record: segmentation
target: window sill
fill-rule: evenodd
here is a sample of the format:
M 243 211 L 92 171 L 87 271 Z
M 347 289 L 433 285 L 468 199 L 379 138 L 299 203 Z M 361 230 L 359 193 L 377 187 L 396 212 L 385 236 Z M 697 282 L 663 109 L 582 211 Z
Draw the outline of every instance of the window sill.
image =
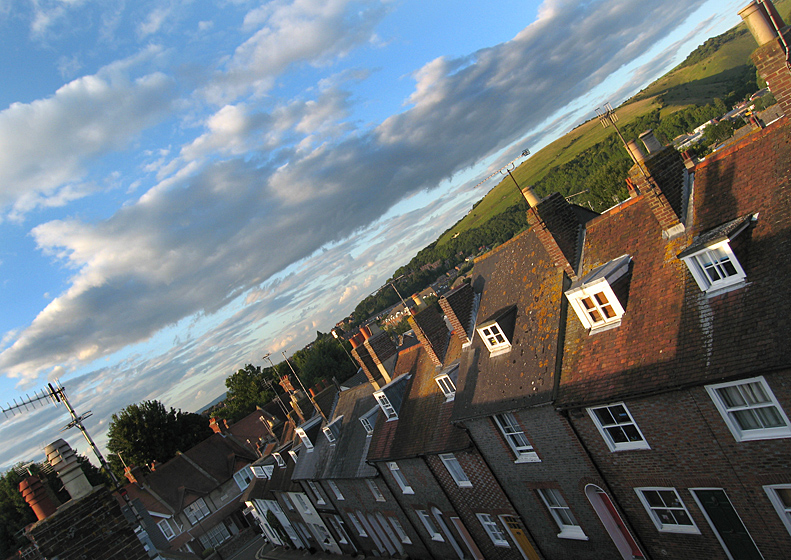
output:
M 515 464 L 530 463 L 536 463 L 541 462 L 541 460 L 536 453 L 531 453 L 525 454 L 519 456 L 514 462 Z
M 717 287 L 709 287 L 705 292 L 707 297 L 710 298 L 725 294 L 738 289 L 745 287 L 749 285 L 749 283 L 743 280 L 729 285 L 724 285 Z
M 508 353 L 511 351 L 511 344 L 507 347 L 494 349 L 490 349 L 490 352 L 489 357 L 491 358 Z
M 461 488 L 472 488 L 473 486 L 473 484 L 469 481 L 465 481 L 461 482 L 456 482 L 457 486 Z
M 584 534 L 581 528 L 577 527 L 566 527 L 556 536 L 562 539 L 577 540 L 581 540 L 586 541 L 590 539 Z
M 620 326 L 622 321 L 619 318 L 619 320 L 603 325 L 595 327 L 590 329 L 589 335 L 592 335 L 607 331 L 616 328 Z
M 701 534 L 699 529 L 695 526 L 662 526 L 658 528 L 659 532 L 667 533 L 690 534 Z
M 433 535 L 431 539 L 433 541 L 440 542 L 444 542 L 444 538 L 439 534 L 435 534 L 437 535 Z

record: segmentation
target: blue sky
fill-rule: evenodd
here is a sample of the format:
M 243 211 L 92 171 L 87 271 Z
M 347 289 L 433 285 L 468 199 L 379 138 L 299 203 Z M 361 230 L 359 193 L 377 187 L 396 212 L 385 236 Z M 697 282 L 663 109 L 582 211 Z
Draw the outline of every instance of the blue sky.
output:
M 101 447 L 111 414 L 132 403 L 155 398 L 178 409 L 197 410 L 224 392 L 224 379 L 246 363 L 261 364 L 263 353 L 293 352 L 338 321 L 397 268 L 466 213 L 493 183 L 472 186 L 527 147 L 536 150 L 592 115 L 595 107 L 609 101 L 615 105 L 678 63 L 700 43 L 736 24 L 742 1 L 525 1 L 299 0 L 199 2 L 181 1 L 0 0 L 0 138 L 0 401 L 6 403 L 59 378 L 78 411 L 93 410 L 86 424 Z M 0 470 L 20 460 L 42 460 L 41 447 L 62 436 L 58 431 L 68 419 L 64 409 L 50 406 L 0 421 Z M 67 432 L 66 438 L 82 452 L 86 451 L 78 433 Z

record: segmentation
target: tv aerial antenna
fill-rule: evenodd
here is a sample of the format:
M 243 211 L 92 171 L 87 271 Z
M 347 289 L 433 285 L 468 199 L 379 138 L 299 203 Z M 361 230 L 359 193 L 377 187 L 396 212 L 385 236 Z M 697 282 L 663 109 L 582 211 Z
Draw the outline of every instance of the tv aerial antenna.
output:
M 35 391 L 32 396 L 27 394 L 18 402 L 14 397 L 13 404 L 9 403 L 4 407 L 0 407 L 0 411 L 8 418 L 43 406 L 48 402 L 56 405 L 60 403 L 66 407 L 71 417 L 71 421 L 62 428 L 61 432 L 75 427 L 79 429 L 102 466 L 111 478 L 115 486 L 119 487 L 119 482 L 83 424 L 83 420 L 93 415 L 90 410 L 80 416 L 72 406 L 66 394 L 65 388 L 57 381 L 53 383 L 48 383 L 46 389 Z
M 517 157 L 512 160 L 507 164 L 501 168 L 495 171 L 475 185 L 473 188 L 477 188 L 477 187 L 486 182 L 493 177 L 499 174 L 505 175 L 504 170 L 510 175 L 510 171 L 515 168 L 515 162 L 521 158 L 528 157 L 531 153 L 529 149 L 524 149 Z

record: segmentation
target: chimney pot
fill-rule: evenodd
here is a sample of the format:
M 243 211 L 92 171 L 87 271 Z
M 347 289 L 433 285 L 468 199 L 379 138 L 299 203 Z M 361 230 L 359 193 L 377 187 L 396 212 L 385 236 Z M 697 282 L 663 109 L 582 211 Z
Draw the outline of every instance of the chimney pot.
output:
M 738 14 L 745 22 L 748 28 L 759 46 L 763 46 L 777 37 L 777 34 L 770 20 L 765 8 L 753 1 L 739 11 Z M 781 26 L 781 20 L 777 23 Z M 773 5 L 770 9 L 774 10 Z
M 648 154 L 653 154 L 662 150 L 664 146 L 657 139 L 654 134 L 652 128 L 642 133 L 639 137 L 645 146 Z
M 64 439 L 59 439 L 45 447 L 45 451 L 48 461 L 57 472 L 60 479 L 72 499 L 77 499 L 86 495 L 91 492 L 93 488 L 85 476 L 80 466 L 75 453 L 68 443 Z
M 532 186 L 528 185 L 521 189 L 523 196 L 530 207 L 536 207 L 540 202 L 538 198 L 532 188 Z
M 39 521 L 45 519 L 56 512 L 56 507 L 47 492 L 40 478 L 36 476 L 30 476 L 19 482 L 19 491 L 23 496 L 25 500 L 34 512 Z
M 626 148 L 632 158 L 636 163 L 641 162 L 645 160 L 645 155 L 635 140 L 631 140 L 626 143 Z

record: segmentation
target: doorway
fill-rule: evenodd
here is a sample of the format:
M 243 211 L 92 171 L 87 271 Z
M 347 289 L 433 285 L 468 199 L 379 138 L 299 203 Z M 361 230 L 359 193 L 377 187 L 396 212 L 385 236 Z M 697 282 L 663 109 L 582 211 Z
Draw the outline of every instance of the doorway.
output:
M 588 484 L 585 489 L 585 494 L 606 530 L 621 556 L 624 560 L 645 559 L 643 554 L 608 495 L 599 487 L 593 484 Z
M 720 488 L 700 488 L 690 490 L 693 496 L 726 553 L 731 560 L 762 560 L 763 557 L 754 542 L 724 490 Z

